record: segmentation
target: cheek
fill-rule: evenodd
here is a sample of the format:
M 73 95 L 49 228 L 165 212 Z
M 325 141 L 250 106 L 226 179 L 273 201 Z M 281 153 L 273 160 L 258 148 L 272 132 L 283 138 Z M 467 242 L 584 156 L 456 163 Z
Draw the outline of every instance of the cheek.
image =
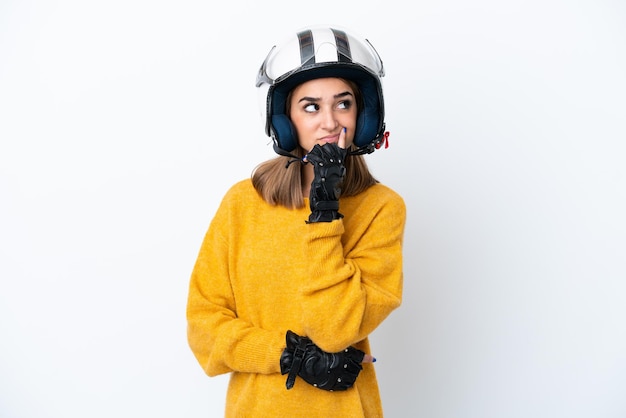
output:
M 309 124 L 308 124 L 303 120 L 292 120 L 292 124 L 296 135 L 298 144 L 304 149 L 310 149 L 315 141 L 311 139 L 313 136 L 311 132 L 314 131 Z
M 299 137 L 306 138 L 311 130 L 311 124 L 306 122 L 304 119 L 299 119 L 297 118 L 292 120 L 292 124 L 296 133 Z

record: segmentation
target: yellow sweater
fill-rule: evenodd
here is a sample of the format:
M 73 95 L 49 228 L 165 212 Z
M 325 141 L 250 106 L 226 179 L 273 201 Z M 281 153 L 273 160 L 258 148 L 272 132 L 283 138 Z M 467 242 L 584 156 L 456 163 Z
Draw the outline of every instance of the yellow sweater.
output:
M 340 198 L 340 211 L 345 217 L 334 222 L 306 224 L 310 209 L 291 209 L 267 204 L 258 194 L 249 179 L 236 183 L 225 195 L 207 231 L 191 276 L 188 298 L 187 313 L 189 346 L 208 376 L 231 373 L 224 416 L 257 418 L 334 417 L 343 418 L 382 417 L 383 413 L 373 364 L 365 364 L 354 386 L 346 391 L 330 392 L 315 388 L 298 377 L 291 391 L 285 388 L 286 376 L 280 374 L 279 358 L 285 346 L 285 334 L 288 329 L 311 339 L 326 352 L 337 352 L 352 345 L 370 354 L 368 336 L 401 303 L 403 274 L 402 247 L 406 210 L 403 199 L 389 187 L 379 184 L 356 196 Z

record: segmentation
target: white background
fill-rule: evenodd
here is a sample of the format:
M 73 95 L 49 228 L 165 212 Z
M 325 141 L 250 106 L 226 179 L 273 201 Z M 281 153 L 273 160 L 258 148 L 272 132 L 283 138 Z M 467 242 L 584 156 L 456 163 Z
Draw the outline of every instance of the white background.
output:
M 238 1 L 234 2 L 118 0 L 4 0 L 0 5 L 0 410 L 2 418 L 221 417 L 227 377 L 207 378 L 187 347 L 185 313 L 187 283 L 203 234 L 224 192 L 233 182 L 249 176 L 254 164 L 275 156 L 262 130 L 254 84 L 257 70 L 272 44 L 306 24 L 338 23 L 366 36 L 380 52 L 387 70 L 385 89 L 390 148 L 367 156 L 375 176 L 405 196 L 408 209 L 404 303 L 371 337 L 387 417 L 439 418 L 622 418 L 626 416 L 626 127 L 626 4 L 619 0 L 443 1 Z

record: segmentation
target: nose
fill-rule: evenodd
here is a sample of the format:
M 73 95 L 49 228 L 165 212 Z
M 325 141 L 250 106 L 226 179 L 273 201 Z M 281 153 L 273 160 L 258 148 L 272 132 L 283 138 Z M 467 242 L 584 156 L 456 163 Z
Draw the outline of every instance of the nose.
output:
M 323 129 L 330 131 L 336 130 L 338 123 L 335 113 L 332 109 L 326 108 L 321 113 L 321 124 Z

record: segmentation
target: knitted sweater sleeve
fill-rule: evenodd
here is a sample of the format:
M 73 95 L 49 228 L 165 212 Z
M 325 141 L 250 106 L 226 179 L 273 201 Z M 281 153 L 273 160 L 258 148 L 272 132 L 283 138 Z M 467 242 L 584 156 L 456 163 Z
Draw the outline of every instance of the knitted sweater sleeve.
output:
M 324 350 L 330 352 L 337 352 L 366 338 L 395 309 L 401 304 L 403 279 L 402 247 L 406 213 L 404 201 L 390 189 L 379 187 L 377 199 L 371 199 L 367 206 L 351 213 L 350 230 L 346 239 L 342 241 L 348 220 L 344 219 L 326 223 L 309 224 L 304 242 L 303 251 L 308 259 L 310 281 L 302 289 L 304 333 Z
M 225 206 L 228 199 L 224 199 L 211 223 L 202 243 L 201 248 L 192 272 L 189 288 L 187 306 L 187 335 L 190 348 L 207 375 L 213 376 L 234 371 L 265 374 L 280 372 L 279 359 L 285 339 L 284 332 L 272 331 L 253 326 L 248 322 L 239 318 L 236 312 L 235 299 L 229 279 L 229 268 L 228 245 L 226 230 L 229 211 Z

